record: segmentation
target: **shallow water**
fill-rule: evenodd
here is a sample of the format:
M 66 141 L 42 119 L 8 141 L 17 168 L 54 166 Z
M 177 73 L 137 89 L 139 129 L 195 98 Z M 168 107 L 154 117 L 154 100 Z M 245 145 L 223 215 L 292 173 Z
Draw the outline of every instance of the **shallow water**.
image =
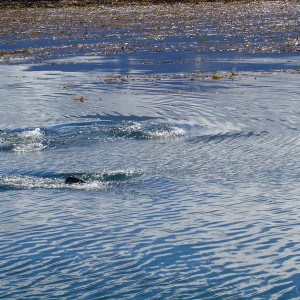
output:
M 0 126 L 0 281 L 0 298 L 7 299 L 260 299 L 300 299 L 299 228 L 300 224 L 299 185 L 300 154 L 299 145 L 300 116 L 299 97 L 299 55 L 295 53 L 259 54 L 230 52 L 177 53 L 151 52 L 108 56 L 74 56 L 37 63 L 2 64 L 0 86 L 1 111 Z M 67 176 L 76 176 L 84 180 L 84 184 L 67 185 L 63 182 Z

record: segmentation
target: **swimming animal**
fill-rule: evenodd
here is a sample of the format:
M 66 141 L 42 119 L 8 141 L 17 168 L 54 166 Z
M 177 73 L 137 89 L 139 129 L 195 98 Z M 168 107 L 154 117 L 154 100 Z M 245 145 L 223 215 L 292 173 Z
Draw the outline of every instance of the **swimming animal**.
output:
M 76 177 L 70 176 L 68 176 L 65 180 L 65 184 L 79 184 L 86 183 L 85 181 Z

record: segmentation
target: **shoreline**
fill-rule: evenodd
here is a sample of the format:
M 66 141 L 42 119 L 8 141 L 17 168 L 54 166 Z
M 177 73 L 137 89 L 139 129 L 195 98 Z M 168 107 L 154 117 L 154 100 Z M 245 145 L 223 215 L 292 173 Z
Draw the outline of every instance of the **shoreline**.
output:
M 232 3 L 236 4 L 247 3 L 253 3 L 272 2 L 275 0 L 253 0 L 255 1 L 247 0 L 140 0 L 142 1 L 136 0 L 82 0 L 84 1 L 76 0 L 44 0 L 40 1 L 36 0 L 0 0 L 0 9 L 29 8 L 52 8 L 75 7 L 86 7 L 95 6 L 95 7 L 104 5 L 109 6 L 115 7 L 122 6 L 132 6 L 155 5 L 164 5 L 187 4 L 192 4 L 194 5 L 206 3 Z M 287 1 L 283 0 L 280 2 L 300 3 L 300 0 L 289 0 Z

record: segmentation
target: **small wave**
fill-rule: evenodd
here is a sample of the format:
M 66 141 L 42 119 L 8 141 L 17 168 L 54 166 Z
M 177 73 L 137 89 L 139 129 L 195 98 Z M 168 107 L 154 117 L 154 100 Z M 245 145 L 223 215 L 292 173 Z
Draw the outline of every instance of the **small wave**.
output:
M 121 124 L 117 124 L 111 131 L 111 135 L 117 138 L 141 139 L 167 138 L 185 135 L 185 130 L 176 126 L 166 124 L 162 124 L 150 122 L 151 123 L 139 123 L 133 122 L 131 123 Z
M 44 137 L 45 135 L 44 131 L 40 128 L 36 128 L 32 129 L 17 130 L 8 132 L 0 132 L 0 151 L 7 152 L 7 151 L 22 152 L 26 152 L 41 151 L 47 147 Z
M 103 171 L 98 173 L 84 174 L 82 175 L 83 179 L 87 180 L 88 181 L 97 181 L 99 180 L 107 182 L 112 181 L 110 182 L 115 182 L 127 180 L 141 175 L 144 173 L 142 172 L 141 172 L 133 170 L 123 170 L 111 171 L 107 171 Z
M 115 186 L 119 185 L 120 182 L 125 182 L 131 179 L 131 178 L 139 176 L 143 174 L 143 172 L 132 170 L 118 170 L 116 171 L 102 171 L 98 173 L 75 173 L 55 174 L 47 176 L 39 177 L 41 176 L 23 175 L 4 175 L 0 176 L 0 191 L 4 191 L 14 189 L 28 190 L 33 189 L 63 189 L 86 190 L 106 190 Z M 69 176 L 75 176 L 85 181 L 85 183 L 68 185 L 69 184 L 65 184 L 65 178 Z
M 185 134 L 185 130 L 177 126 L 163 123 L 149 122 L 121 121 L 122 122 L 106 121 L 100 121 L 98 122 L 66 124 L 54 127 L 58 135 L 63 135 L 65 138 L 72 137 L 76 139 L 77 137 L 84 138 L 91 140 L 104 141 L 102 142 L 124 139 L 141 139 L 164 138 L 183 135 Z
M 20 190 L 43 189 L 62 189 L 85 190 L 105 190 L 109 188 L 109 184 L 106 182 L 95 181 L 87 182 L 83 184 L 78 184 L 68 185 L 64 183 L 64 179 L 58 178 L 54 179 L 48 178 L 43 178 L 34 176 L 18 175 L 14 175 L 10 176 L 0 176 L 0 191 L 13 190 L 15 189 Z
M 141 139 L 156 139 L 182 136 L 186 133 L 184 129 L 174 125 L 151 122 L 143 122 L 125 121 L 117 122 L 104 120 L 106 121 L 79 123 L 74 123 L 50 126 L 49 128 L 39 128 L 19 129 L 0 132 L 0 151 L 5 152 L 31 152 L 40 151 L 48 149 L 53 149 L 75 145 L 80 147 L 90 143 L 99 142 L 110 142 L 119 140 L 130 139 L 140 140 Z

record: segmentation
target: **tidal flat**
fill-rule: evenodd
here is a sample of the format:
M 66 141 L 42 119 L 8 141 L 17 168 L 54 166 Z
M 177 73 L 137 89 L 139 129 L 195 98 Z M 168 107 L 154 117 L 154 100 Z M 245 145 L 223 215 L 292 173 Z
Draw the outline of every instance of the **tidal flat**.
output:
M 300 299 L 300 289 L 300 205 L 299 199 L 300 185 L 299 27 L 300 1 L 213 2 L 160 4 L 124 4 L 120 5 L 78 4 L 66 1 L 40 5 L 1 5 L 0 13 L 0 299 L 192 299 L 231 300 Z M 64 184 L 67 177 L 77 177 L 81 183 Z
M 172 53 L 181 51 L 195 53 L 229 51 L 257 53 L 287 53 L 299 51 L 299 2 L 281 1 L 267 1 L 255 2 L 235 2 L 231 3 L 217 2 L 206 2 L 198 4 L 188 4 L 126 5 L 118 6 L 98 5 L 82 7 L 68 7 L 47 8 L 43 7 L 27 8 L 1 8 L 0 37 L 1 35 L 0 56 L 2 62 L 24 58 L 38 62 L 46 59 L 78 55 L 119 55 L 133 53 L 159 52 Z

